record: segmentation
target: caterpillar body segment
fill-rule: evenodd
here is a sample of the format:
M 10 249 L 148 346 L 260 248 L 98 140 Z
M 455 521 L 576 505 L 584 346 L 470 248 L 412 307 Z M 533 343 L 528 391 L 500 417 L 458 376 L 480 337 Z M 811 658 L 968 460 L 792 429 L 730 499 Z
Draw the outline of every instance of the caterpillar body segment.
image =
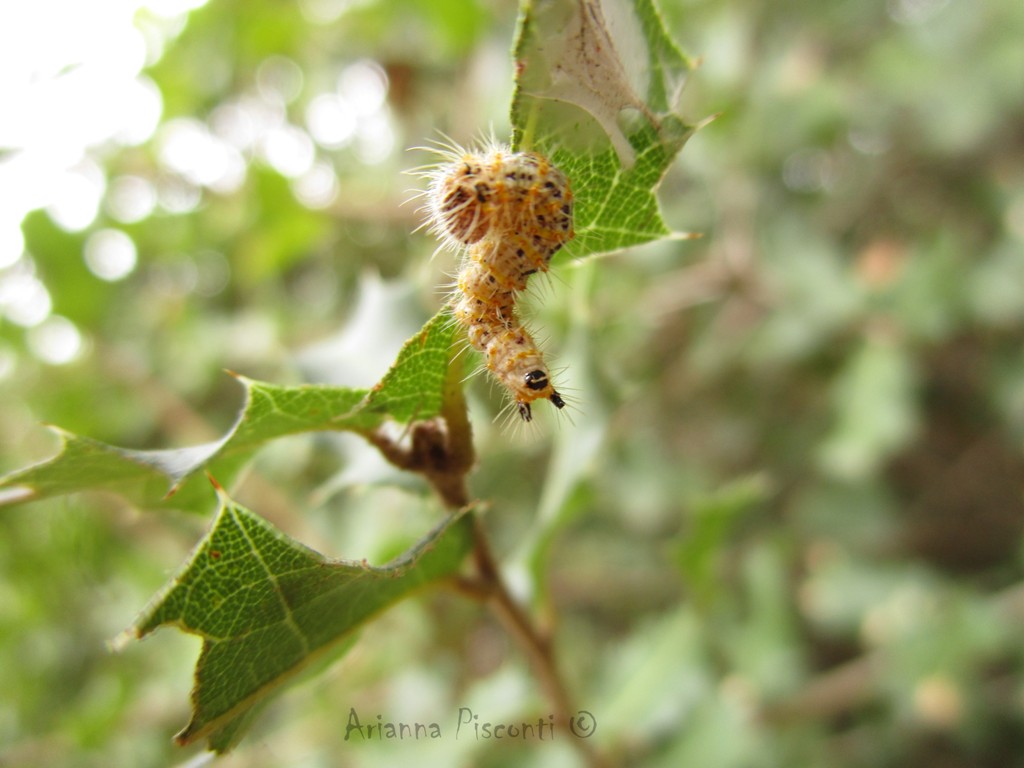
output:
M 545 398 L 560 409 L 566 404 L 554 387 L 542 354 L 531 336 L 522 325 L 518 324 L 487 330 L 492 331 L 483 347 L 487 368 L 512 395 L 521 418 L 525 421 L 532 421 L 531 402 Z
M 512 153 L 502 146 L 485 153 L 471 153 L 455 146 L 440 153 L 448 162 L 426 173 L 430 181 L 427 209 L 432 225 L 432 231 L 461 245 L 471 245 L 493 231 L 502 233 L 529 232 L 539 235 L 537 246 L 552 253 L 573 237 L 573 198 L 567 177 L 539 153 Z

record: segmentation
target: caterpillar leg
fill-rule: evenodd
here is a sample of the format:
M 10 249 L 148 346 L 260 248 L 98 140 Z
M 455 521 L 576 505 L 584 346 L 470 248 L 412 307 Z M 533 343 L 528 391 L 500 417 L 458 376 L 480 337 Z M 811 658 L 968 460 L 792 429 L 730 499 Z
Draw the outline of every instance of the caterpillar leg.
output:
M 532 421 L 532 411 L 530 402 L 517 399 L 516 406 L 519 414 L 523 421 L 528 422 Z M 551 394 L 548 397 L 549 401 L 559 409 L 565 408 L 565 402 L 557 391 L 552 390 Z

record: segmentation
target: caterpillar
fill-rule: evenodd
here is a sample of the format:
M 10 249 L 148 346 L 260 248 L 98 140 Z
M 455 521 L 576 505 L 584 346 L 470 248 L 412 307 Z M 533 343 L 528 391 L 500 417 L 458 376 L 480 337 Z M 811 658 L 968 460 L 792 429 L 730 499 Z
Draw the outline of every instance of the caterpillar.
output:
M 487 370 L 509 392 L 523 421 L 532 421 L 531 403 L 544 398 L 560 409 L 566 404 L 552 383 L 550 372 L 534 339 L 518 318 L 516 300 L 531 275 L 548 270 L 553 255 L 573 238 L 573 198 L 568 177 L 541 154 L 533 152 L 513 153 L 505 147 L 497 146 L 478 154 L 454 146 L 440 152 L 446 162 L 426 173 L 430 180 L 426 209 L 432 232 L 441 237 L 443 242 L 466 251 L 451 300 L 455 322 L 464 329 L 469 345 L 483 353 Z

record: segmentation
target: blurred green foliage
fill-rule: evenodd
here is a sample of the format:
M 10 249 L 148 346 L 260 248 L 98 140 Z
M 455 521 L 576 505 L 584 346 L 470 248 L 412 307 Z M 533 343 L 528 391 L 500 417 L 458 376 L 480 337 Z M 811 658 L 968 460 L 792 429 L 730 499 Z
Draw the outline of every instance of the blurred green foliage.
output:
M 521 592 L 558 619 L 556 643 L 579 704 L 598 719 L 595 741 L 633 765 L 1024 766 L 1022 495 L 1024 422 L 1024 116 L 1020 93 L 1024 7 L 1017 1 L 899 0 L 821 4 L 661 0 L 670 31 L 702 64 L 685 91 L 687 118 L 722 113 L 691 140 L 659 192 L 668 224 L 705 235 L 558 267 L 528 311 L 575 393 L 574 423 L 543 423 L 537 434 L 512 435 L 490 425 L 498 400 L 480 380 L 470 386 L 480 460 L 472 490 L 494 506 L 486 520 Z M 161 201 L 150 216 L 123 222 L 108 204 L 89 231 L 67 234 L 41 212 L 24 221 L 26 249 L 58 312 L 84 334 L 84 353 L 62 367 L 41 362 L 22 327 L 0 324 L 0 345 L 16 362 L 0 384 L 0 470 L 9 471 L 55 451 L 41 421 L 123 446 L 171 448 L 218 438 L 232 424 L 242 398 L 225 368 L 262 380 L 371 386 L 384 373 L 402 343 L 436 311 L 451 260 L 421 233 L 400 172 L 424 159 L 404 151 L 444 132 L 467 142 L 490 127 L 506 136 L 515 9 L 512 2 L 208 2 L 168 39 L 150 74 L 164 98 L 164 120 L 152 142 L 96 153 L 111 186 L 126 175 L 149 180 Z M 111 657 L 105 647 L 186 556 L 205 526 L 194 517 L 140 512 L 99 494 L 6 509 L 1 517 L 0 762 L 13 765 L 166 765 L 190 757 L 169 743 L 185 714 L 196 641 L 168 632 Z M 440 593 L 385 613 L 343 662 L 276 702 L 226 765 L 575 765 L 568 746 L 444 739 L 435 743 L 343 742 L 348 712 L 451 725 L 463 705 L 496 722 L 544 712 L 545 703 L 515 646 L 477 605 Z M 332 557 L 387 557 L 397 531 L 427 531 L 434 519 L 414 487 L 349 438 L 323 436 L 284 441 L 262 453 L 236 496 L 286 532 Z M 367 101 L 349 136 L 312 149 L 336 196 L 297 176 L 258 137 L 309 123 L 318 95 L 364 93 L 375 77 L 388 85 L 384 103 Z M 239 183 L 190 181 L 165 159 L 174 128 L 207 131 L 244 161 Z M 90 234 L 105 227 L 126 231 L 138 248 L 139 266 L 121 282 L 98 280 L 81 257 Z M 307 151 L 295 132 L 277 138 Z

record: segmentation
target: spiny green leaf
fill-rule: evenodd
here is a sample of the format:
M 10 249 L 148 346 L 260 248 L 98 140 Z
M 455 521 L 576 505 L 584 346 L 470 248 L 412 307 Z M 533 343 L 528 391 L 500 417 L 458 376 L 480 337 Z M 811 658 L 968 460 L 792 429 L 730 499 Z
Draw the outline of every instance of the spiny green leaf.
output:
M 663 146 L 653 141 L 644 145 L 638 140 L 639 147 L 634 167 L 623 170 L 614 149 L 594 156 L 577 155 L 562 149 L 552 151 L 552 161 L 570 176 L 576 197 L 575 216 L 577 235 L 569 250 L 577 258 L 596 253 L 607 252 L 666 238 L 673 234 L 663 222 L 654 191 L 673 157 Z M 643 131 L 649 139 L 653 132 Z
M 383 567 L 329 559 L 286 536 L 251 511 L 235 504 L 221 491 L 221 506 L 212 528 L 182 570 L 117 643 L 144 636 L 163 625 L 173 625 L 204 638 L 201 654 L 196 668 L 191 721 L 176 738 L 182 745 L 209 736 L 213 749 L 228 749 L 251 718 L 253 708 L 297 673 L 338 651 L 354 630 L 416 588 L 454 573 L 472 544 L 472 515 L 462 513 L 448 518 L 404 554 Z
M 367 414 L 387 414 L 392 418 L 401 422 L 431 418 L 440 413 L 444 396 L 446 374 L 452 355 L 455 325 L 447 305 L 404 345 L 395 363 L 382 380 L 370 393 L 364 407 Z
M 178 449 L 158 450 L 133 450 L 110 445 L 56 429 L 63 442 L 62 450 L 51 459 L 0 478 L 0 506 L 92 489 L 112 490 L 144 505 L 156 504 L 175 493 L 176 506 L 187 509 L 203 497 L 205 482 L 196 473 L 205 467 L 224 484 L 231 480 L 256 449 L 271 439 L 310 431 L 343 430 L 366 433 L 380 426 L 387 419 L 403 422 L 436 417 L 441 410 L 446 372 L 451 354 L 453 328 L 448 310 L 442 310 L 404 345 L 390 371 L 370 390 L 318 385 L 280 386 L 238 377 L 246 392 L 245 403 L 238 420 L 224 437 L 211 443 Z
M 544 152 L 571 178 L 576 200 L 576 237 L 571 250 L 575 257 L 610 251 L 659 239 L 672 234 L 663 221 L 653 192 L 667 169 L 696 127 L 686 124 L 676 113 L 683 84 L 694 65 L 670 39 L 652 0 L 523 0 L 516 48 L 517 74 L 512 109 L 515 148 L 534 148 Z

